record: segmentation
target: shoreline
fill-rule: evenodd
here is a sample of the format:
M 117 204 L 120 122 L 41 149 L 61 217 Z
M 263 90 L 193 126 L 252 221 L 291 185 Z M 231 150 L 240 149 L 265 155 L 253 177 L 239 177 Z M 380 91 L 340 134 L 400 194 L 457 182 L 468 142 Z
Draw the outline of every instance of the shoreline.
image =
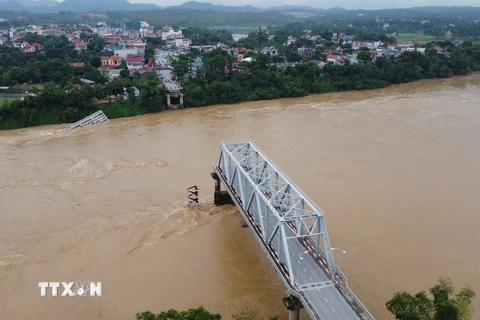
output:
M 393 87 L 398 87 L 415 83 L 428 82 L 446 80 L 459 78 L 466 77 L 471 77 L 480 74 L 480 71 L 475 71 L 468 75 L 454 75 L 450 77 L 446 78 L 429 78 L 416 80 L 414 81 L 396 84 L 390 84 L 382 88 L 367 89 L 357 90 L 349 90 L 332 92 L 318 93 L 311 93 L 307 95 L 299 97 L 287 97 L 271 99 L 265 99 L 250 101 L 244 101 L 232 103 L 228 103 L 207 105 L 194 107 L 184 107 L 183 109 L 169 110 L 166 109 L 161 111 L 122 117 L 109 118 L 109 120 L 124 118 L 133 118 L 141 116 L 145 116 L 153 114 L 160 114 L 164 112 L 172 113 L 173 112 L 181 112 L 190 109 L 206 108 L 210 107 L 221 106 L 228 106 L 237 104 L 250 103 L 262 102 L 269 101 L 276 101 L 288 99 L 299 99 L 306 98 L 311 96 L 339 94 L 351 92 L 373 92 L 376 90 L 384 90 Z M 10 129 L 0 129 L 0 132 L 8 132 L 14 130 L 28 129 L 37 127 L 52 126 L 64 126 L 66 127 L 74 122 L 70 123 L 64 122 L 66 123 L 50 124 L 41 124 L 43 125 L 25 127 Z M 99 108 L 97 111 L 102 109 Z

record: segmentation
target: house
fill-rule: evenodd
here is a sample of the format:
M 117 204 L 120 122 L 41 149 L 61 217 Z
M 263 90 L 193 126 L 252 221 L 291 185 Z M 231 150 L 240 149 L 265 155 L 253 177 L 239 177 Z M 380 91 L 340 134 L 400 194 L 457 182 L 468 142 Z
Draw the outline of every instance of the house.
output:
M 137 37 L 122 37 L 119 43 L 122 44 L 126 45 L 130 44 L 137 43 L 141 42 L 141 39 Z
M 66 33 L 65 36 L 68 40 L 69 42 L 73 42 L 76 38 L 76 35 L 72 33 Z
M 192 40 L 188 38 L 178 37 L 174 39 L 175 43 L 175 46 L 179 48 L 183 48 L 184 49 L 190 47 L 192 43 Z
M 120 43 L 122 38 L 118 36 L 105 36 L 105 42 L 109 45 L 115 45 Z
M 345 56 L 337 55 L 328 55 L 327 58 L 327 62 L 330 62 L 334 64 L 335 65 L 344 65 L 346 58 L 345 60 Z
M 17 39 L 19 40 L 15 40 L 14 43 L 13 42 L 15 48 L 18 48 L 23 49 L 28 46 L 30 46 L 30 44 L 24 40 L 22 39 Z
M 464 42 L 464 40 L 455 40 L 451 43 L 453 43 L 453 45 L 457 47 L 458 46 L 462 45 Z
M 101 66 L 110 66 L 116 68 L 120 66 L 121 65 L 122 57 L 118 56 L 102 56 L 100 57 L 101 61 Z
M 128 89 L 131 89 L 134 96 L 134 97 L 138 97 L 140 94 L 140 92 L 138 88 L 134 86 L 133 86 Z M 124 87 L 123 99 L 125 99 L 125 100 L 129 98 L 129 96 L 127 88 Z
M 137 54 L 145 54 L 145 52 L 146 44 L 144 43 L 138 42 L 140 43 L 135 43 L 124 46 L 128 49 L 129 48 L 136 48 L 137 52 Z
M 79 51 L 82 50 L 86 50 L 87 48 L 87 44 L 83 41 L 79 39 L 75 39 L 73 42 L 75 49 L 75 50 Z
M 126 59 L 127 63 L 127 67 L 129 70 L 132 69 L 139 69 L 143 67 L 144 65 L 143 60 L 144 62 L 144 55 L 142 54 L 129 54 Z
M 108 45 L 104 47 L 103 51 L 110 51 L 114 52 L 115 50 L 119 50 L 123 49 L 123 46 Z
M 82 62 L 76 62 L 72 63 L 70 63 L 68 64 L 72 67 L 78 68 L 79 67 L 83 67 L 84 65 L 84 63 Z
M 34 43 L 31 45 L 25 46 L 21 49 L 22 51 L 22 53 L 35 53 L 37 50 L 40 51 L 44 50 L 44 46 L 38 43 Z
M 354 35 L 346 34 L 344 35 L 343 35 L 342 39 L 344 43 L 348 44 L 352 44 L 353 43 Z
M 264 47 L 261 52 L 266 55 L 277 56 L 278 56 L 278 50 L 276 48 L 272 47 Z
M 114 66 L 110 66 L 106 65 L 107 66 L 103 66 L 99 67 L 99 70 L 103 77 L 104 77 L 110 80 L 111 79 L 117 77 L 119 77 L 122 70 Z
M 326 50 L 329 54 L 337 52 L 339 53 L 343 53 L 343 49 L 339 46 L 337 45 L 333 45 L 331 46 Z
M 172 39 L 173 39 L 176 37 L 183 37 L 182 31 L 181 29 L 177 30 L 174 29 L 170 26 L 165 26 L 161 31 L 161 36 L 163 40 Z
M 119 56 L 123 59 L 126 60 L 127 56 L 130 55 L 134 55 L 139 54 L 138 51 L 139 50 L 135 47 L 125 48 L 127 47 L 122 47 L 122 49 L 115 49 L 114 51 L 114 55 Z
M 289 46 L 295 43 L 296 42 L 296 38 L 292 36 L 289 36 L 287 40 L 287 46 Z
M 208 45 L 202 45 L 204 46 L 199 46 L 199 50 L 201 54 L 202 53 L 213 51 L 215 48 L 214 46 Z
M 323 69 L 326 63 L 320 60 L 310 60 L 309 63 L 313 63 L 314 64 L 318 67 L 320 68 L 318 69 Z
M 452 37 L 452 33 L 450 30 L 446 32 L 445 35 L 447 38 L 451 38 Z
M 315 48 L 311 48 L 303 46 L 303 47 L 297 49 L 297 51 L 298 55 L 302 57 L 303 59 L 307 59 L 309 57 L 315 52 Z
M 432 47 L 433 50 L 438 51 L 442 50 L 442 49 L 439 45 L 435 45 L 437 46 Z
M 397 43 L 392 43 L 394 44 L 388 44 L 387 47 L 389 50 L 396 50 L 396 49 L 398 45 Z

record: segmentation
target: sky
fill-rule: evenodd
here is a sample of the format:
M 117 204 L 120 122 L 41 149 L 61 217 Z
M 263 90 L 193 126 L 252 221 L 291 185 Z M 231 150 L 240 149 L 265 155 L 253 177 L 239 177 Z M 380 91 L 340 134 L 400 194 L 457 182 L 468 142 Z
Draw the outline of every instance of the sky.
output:
M 480 6 L 480 0 L 434 0 L 374 0 L 351 0 L 340 2 L 337 0 L 305 0 L 297 1 L 275 0 L 219 0 L 195 0 L 201 2 L 209 2 L 215 4 L 240 6 L 245 5 L 250 5 L 259 7 L 263 7 L 281 5 L 306 5 L 326 9 L 337 6 L 347 9 L 374 9 L 397 8 L 405 8 L 423 6 Z M 154 3 L 163 6 L 179 5 L 189 0 L 129 0 L 129 2 L 136 3 Z

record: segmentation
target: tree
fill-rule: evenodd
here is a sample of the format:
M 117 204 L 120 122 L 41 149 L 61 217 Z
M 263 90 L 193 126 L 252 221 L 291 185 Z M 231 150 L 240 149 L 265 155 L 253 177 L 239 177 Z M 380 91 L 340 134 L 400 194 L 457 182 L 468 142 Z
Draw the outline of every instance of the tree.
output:
M 190 309 L 186 311 L 179 311 L 171 309 L 166 312 L 162 312 L 157 315 L 154 314 L 149 311 L 141 313 L 136 313 L 136 319 L 139 320 L 220 320 L 221 316 L 218 314 L 213 314 L 204 309 L 202 305 L 198 308 L 194 309 Z
M 371 55 L 369 52 L 363 51 L 359 53 L 358 52 L 357 58 L 364 61 L 365 62 L 370 61 L 372 60 Z
M 221 314 L 213 314 L 208 311 L 202 306 L 198 308 L 194 309 L 190 309 L 186 311 L 179 311 L 171 309 L 166 312 L 161 312 L 160 314 L 156 315 L 149 311 L 141 313 L 136 313 L 136 320 L 221 320 Z M 250 307 L 244 307 L 241 311 L 231 316 L 235 320 L 263 320 L 264 318 L 260 315 L 258 311 Z M 273 318 L 270 318 L 270 320 L 279 320 L 278 316 Z
M 470 287 L 462 288 L 455 297 L 451 297 L 455 290 L 453 285 L 450 279 L 440 278 L 437 284 L 429 290 L 433 297 L 433 301 L 429 299 L 425 291 L 422 291 L 413 296 L 409 293 L 404 291 L 395 293 L 393 298 L 386 303 L 387 309 L 399 320 L 468 320 L 472 319 L 474 310 L 473 301 L 475 297 L 475 293 Z

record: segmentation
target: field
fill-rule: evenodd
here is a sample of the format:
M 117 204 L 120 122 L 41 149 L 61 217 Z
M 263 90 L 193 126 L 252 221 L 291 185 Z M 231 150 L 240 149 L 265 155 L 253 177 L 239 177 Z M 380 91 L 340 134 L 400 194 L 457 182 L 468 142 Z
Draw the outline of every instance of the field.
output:
M 248 34 L 255 31 L 258 31 L 258 26 L 212 26 L 211 28 L 215 30 L 220 30 L 224 29 L 228 31 L 233 34 Z M 266 27 L 262 27 L 262 29 L 266 29 Z
M 398 43 L 407 42 L 409 41 L 418 42 L 421 44 L 432 41 L 437 40 L 437 39 L 436 37 L 428 35 L 426 35 L 422 33 L 394 33 L 388 35 L 396 38 Z M 438 39 L 439 40 L 444 40 L 442 39 Z
M 14 100 L 19 99 L 17 98 L 8 98 L 0 97 L 0 106 L 6 104 L 4 103 L 8 103 Z

